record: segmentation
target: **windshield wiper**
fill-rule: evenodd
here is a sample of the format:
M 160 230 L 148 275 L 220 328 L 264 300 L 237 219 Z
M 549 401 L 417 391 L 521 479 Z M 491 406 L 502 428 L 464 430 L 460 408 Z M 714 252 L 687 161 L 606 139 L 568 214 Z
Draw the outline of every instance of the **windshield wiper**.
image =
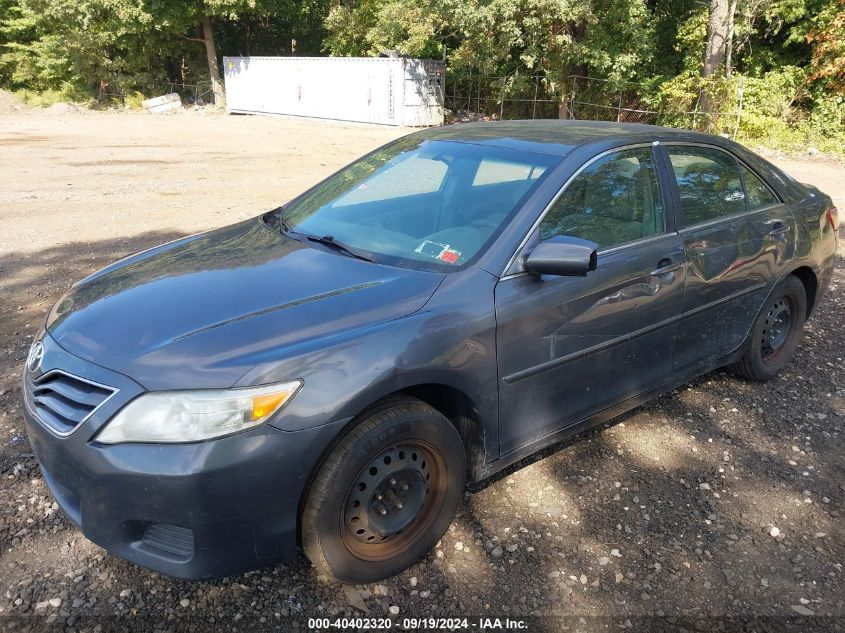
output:
M 282 233 L 289 236 L 296 234 L 297 232 L 291 228 L 283 218 L 279 216 L 279 228 Z
M 366 251 L 343 243 L 337 240 L 332 235 L 319 236 L 302 233 L 298 233 L 308 240 L 328 246 L 346 255 L 369 262 L 375 263 L 374 257 Z
M 319 236 L 300 232 L 295 230 L 290 227 L 280 213 L 277 213 L 273 216 L 279 232 L 284 235 L 298 240 L 305 239 L 328 246 L 339 252 L 352 257 L 373 263 L 375 263 L 374 257 L 368 252 L 346 244 L 337 240 L 332 235 Z
M 287 236 L 291 236 L 294 232 L 289 226 L 281 214 L 282 209 L 280 208 L 275 209 L 264 216 L 265 222 L 274 228 L 278 229 L 281 234 Z

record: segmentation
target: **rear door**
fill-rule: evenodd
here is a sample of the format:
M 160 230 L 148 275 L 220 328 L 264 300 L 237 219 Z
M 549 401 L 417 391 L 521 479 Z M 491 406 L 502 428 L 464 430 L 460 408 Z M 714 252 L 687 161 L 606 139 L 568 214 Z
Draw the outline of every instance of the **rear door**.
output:
M 672 345 L 684 296 L 684 247 L 665 211 L 667 198 L 659 183 L 656 162 L 650 145 L 611 151 L 595 159 L 570 181 L 538 225 L 522 253 L 530 251 L 539 241 L 562 235 L 584 238 L 600 244 L 597 269 L 584 277 L 535 276 L 524 273 L 508 274 L 501 279 L 495 290 L 499 373 L 500 441 L 502 455 L 512 452 L 666 380 L 672 369 Z
M 713 146 L 669 143 L 661 146 L 674 178 L 673 196 L 678 209 L 679 228 L 688 263 L 683 313 L 674 354 L 675 370 L 692 369 L 736 350 L 744 341 L 759 310 L 772 287 L 781 276 L 794 253 L 795 241 L 795 222 L 789 210 L 759 176 L 726 150 Z

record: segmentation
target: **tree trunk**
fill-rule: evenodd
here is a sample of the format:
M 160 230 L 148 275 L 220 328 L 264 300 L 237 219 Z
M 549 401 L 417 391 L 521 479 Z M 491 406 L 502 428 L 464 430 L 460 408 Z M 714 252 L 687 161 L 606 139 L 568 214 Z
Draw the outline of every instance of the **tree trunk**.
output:
M 215 105 L 222 105 L 224 98 L 224 90 L 217 59 L 216 49 L 210 16 L 203 15 L 201 21 L 204 42 L 206 50 L 209 72 L 214 98 Z
M 710 0 L 709 16 L 706 45 L 702 73 L 702 77 L 706 80 L 719 74 L 725 59 L 729 24 L 730 0 Z M 704 81 L 700 91 L 700 106 L 706 117 L 706 130 L 711 131 L 715 123 L 714 110 L 717 110 L 711 100 L 711 82 Z
M 729 20 L 730 4 L 729 0 L 711 0 L 710 5 L 707 38 L 702 76 L 706 78 L 718 74 L 725 57 Z
M 570 102 L 569 86 L 570 78 L 568 75 L 566 66 L 564 66 L 559 73 L 560 91 L 560 95 L 558 105 L 558 119 L 570 119 Z
M 730 0 L 728 24 L 726 48 L 726 55 L 725 74 L 726 78 L 730 79 L 732 75 L 732 52 L 735 27 L 735 17 L 737 5 L 737 0 Z

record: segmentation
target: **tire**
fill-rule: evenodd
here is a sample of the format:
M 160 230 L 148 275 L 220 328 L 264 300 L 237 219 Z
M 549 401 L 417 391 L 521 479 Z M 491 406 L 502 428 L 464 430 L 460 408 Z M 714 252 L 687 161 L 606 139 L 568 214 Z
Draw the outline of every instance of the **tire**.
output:
M 366 583 L 384 579 L 406 569 L 430 551 L 450 525 L 462 496 L 466 477 L 466 459 L 461 438 L 450 421 L 432 407 L 416 399 L 402 398 L 388 401 L 363 414 L 362 419 L 336 445 L 317 472 L 304 505 L 301 524 L 302 544 L 306 555 L 320 572 L 341 582 Z
M 807 310 L 807 300 L 806 291 L 801 281 L 796 276 L 789 276 L 774 289 L 757 318 L 746 346 L 745 355 L 731 368 L 739 375 L 752 380 L 763 381 L 772 380 L 786 365 L 791 359 L 801 338 Z

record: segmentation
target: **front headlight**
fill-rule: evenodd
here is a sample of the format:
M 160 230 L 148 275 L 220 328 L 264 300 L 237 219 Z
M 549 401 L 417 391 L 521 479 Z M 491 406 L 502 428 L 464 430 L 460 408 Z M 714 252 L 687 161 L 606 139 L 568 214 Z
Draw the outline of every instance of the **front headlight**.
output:
M 115 415 L 96 436 L 95 441 L 106 444 L 115 444 L 131 442 L 166 443 L 182 443 L 199 441 L 247 430 L 265 422 L 291 400 L 303 383 L 297 380 L 284 383 L 243 389 L 154 392 L 145 394 L 134 400 Z

